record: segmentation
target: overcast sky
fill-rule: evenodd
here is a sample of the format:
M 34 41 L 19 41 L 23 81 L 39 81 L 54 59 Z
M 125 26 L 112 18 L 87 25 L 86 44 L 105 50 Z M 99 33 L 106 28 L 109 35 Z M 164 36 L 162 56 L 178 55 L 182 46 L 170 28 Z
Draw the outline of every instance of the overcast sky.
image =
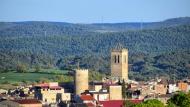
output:
M 190 0 L 0 0 L 0 21 L 54 21 L 61 22 L 84 23 L 99 23 L 103 22 L 104 23 L 127 22 L 141 22 L 139 21 L 147 22 L 151 22 L 164 20 L 169 18 L 182 17 L 190 16 Z

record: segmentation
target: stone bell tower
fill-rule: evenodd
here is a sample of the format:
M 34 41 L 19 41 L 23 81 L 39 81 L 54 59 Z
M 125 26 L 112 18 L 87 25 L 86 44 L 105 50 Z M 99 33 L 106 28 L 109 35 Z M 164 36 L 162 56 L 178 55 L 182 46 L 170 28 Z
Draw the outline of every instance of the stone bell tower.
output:
M 113 49 L 112 48 L 111 55 L 111 75 L 114 79 L 115 78 L 122 80 L 124 79 L 126 82 L 128 79 L 128 49 L 125 49 L 121 47 L 123 46 L 119 45 L 117 46 Z

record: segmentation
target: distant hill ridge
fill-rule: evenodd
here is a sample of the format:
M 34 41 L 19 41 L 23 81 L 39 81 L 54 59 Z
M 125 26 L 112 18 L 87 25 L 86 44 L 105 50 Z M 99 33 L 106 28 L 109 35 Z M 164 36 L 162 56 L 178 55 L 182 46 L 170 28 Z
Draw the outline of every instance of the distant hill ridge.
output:
M 88 32 L 98 32 L 102 33 L 107 32 L 123 32 L 131 30 L 151 29 L 157 29 L 163 27 L 169 27 L 182 25 L 186 24 L 190 24 L 190 17 L 180 17 L 182 18 L 178 18 L 168 19 L 164 21 L 156 22 L 136 22 L 116 23 L 104 23 L 84 24 L 77 24 L 62 22 L 56 22 L 40 21 L 36 21 L 16 22 L 0 22 L 0 36 L 17 36 L 17 35 L 21 36 L 26 35 L 24 36 L 41 35 L 75 35 Z

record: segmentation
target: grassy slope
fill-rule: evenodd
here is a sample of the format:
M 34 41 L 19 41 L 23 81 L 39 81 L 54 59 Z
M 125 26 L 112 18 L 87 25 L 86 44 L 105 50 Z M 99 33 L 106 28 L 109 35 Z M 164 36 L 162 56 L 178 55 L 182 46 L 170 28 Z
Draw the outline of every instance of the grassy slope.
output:
M 40 72 L 36 73 L 32 71 L 34 70 L 30 69 L 27 73 L 21 73 L 13 72 L 1 73 L 0 76 L 0 84 L 5 83 L 3 82 L 13 83 L 25 81 L 32 81 L 30 82 L 38 81 L 44 78 L 47 79 L 52 79 L 57 75 L 61 75 L 66 73 L 67 71 L 60 70 L 54 69 L 42 69 Z
M 34 73 L 21 73 L 9 72 L 7 73 L 1 73 L 1 79 L 0 83 L 2 83 L 6 81 L 11 82 L 11 83 L 14 82 L 29 81 L 37 81 L 41 79 L 41 78 L 45 78 L 49 79 L 53 78 L 54 75 L 50 74 L 46 74 Z

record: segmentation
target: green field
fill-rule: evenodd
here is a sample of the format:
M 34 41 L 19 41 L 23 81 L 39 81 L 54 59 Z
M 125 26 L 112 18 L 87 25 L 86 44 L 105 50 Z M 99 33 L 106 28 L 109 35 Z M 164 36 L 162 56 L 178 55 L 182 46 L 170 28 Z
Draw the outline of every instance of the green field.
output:
M 0 84 L 11 84 L 25 82 L 37 82 L 45 80 L 48 81 L 59 81 L 59 79 L 63 81 L 63 82 L 70 76 L 64 75 L 69 71 L 64 70 L 52 69 L 43 69 L 38 72 L 34 72 L 33 69 L 28 70 L 26 73 L 19 73 L 15 71 L 8 72 L 4 73 L 0 73 Z
M 47 74 L 33 73 L 19 73 L 13 72 L 10 72 L 6 73 L 1 73 L 0 76 L 0 80 L 1 78 L 0 83 L 8 82 L 7 81 L 10 83 L 18 82 L 27 81 L 38 81 L 43 78 L 51 79 L 56 75 L 54 74 Z
M 14 88 L 19 85 L 24 83 L 25 84 L 33 84 L 33 83 L 35 84 L 41 82 L 52 82 L 50 81 L 59 82 L 66 82 L 73 81 L 73 77 L 71 76 L 66 75 L 67 71 L 68 72 L 67 70 L 51 69 L 42 69 L 38 72 L 34 72 L 34 71 L 35 70 L 31 69 L 29 70 L 25 73 L 19 73 L 15 71 L 11 71 L 3 73 L 0 73 L 0 88 L 8 89 L 13 88 Z

